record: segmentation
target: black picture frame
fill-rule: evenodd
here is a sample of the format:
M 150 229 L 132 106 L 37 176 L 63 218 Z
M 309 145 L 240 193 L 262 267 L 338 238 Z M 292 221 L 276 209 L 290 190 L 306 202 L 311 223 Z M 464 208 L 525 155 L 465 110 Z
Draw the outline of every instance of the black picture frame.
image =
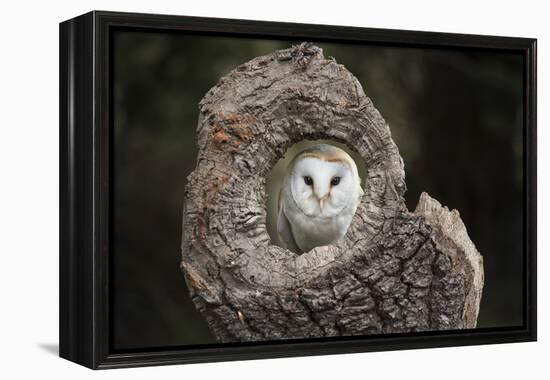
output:
M 93 11 L 60 24 L 60 184 L 60 356 L 93 369 L 313 355 L 437 347 L 535 341 L 537 335 L 536 278 L 536 39 L 424 32 L 225 19 Z M 237 36 L 368 43 L 372 44 L 440 48 L 470 48 L 515 51 L 523 55 L 524 70 L 523 163 L 524 178 L 523 189 L 523 268 L 525 281 L 523 285 L 523 326 L 514 327 L 365 336 L 336 339 L 308 339 L 276 342 L 231 344 L 135 350 L 115 354 L 110 348 L 109 285 L 110 231 L 112 212 L 110 198 L 113 176 L 110 164 L 112 159 L 111 110 L 112 91 L 111 50 L 113 32 L 122 29 Z

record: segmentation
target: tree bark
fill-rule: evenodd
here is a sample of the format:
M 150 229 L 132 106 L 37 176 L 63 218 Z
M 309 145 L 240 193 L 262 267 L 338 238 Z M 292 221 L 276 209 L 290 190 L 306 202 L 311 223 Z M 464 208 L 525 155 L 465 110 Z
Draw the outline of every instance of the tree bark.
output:
M 424 193 L 415 211 L 409 213 L 402 198 L 406 188 L 403 162 L 385 121 L 365 94 L 359 82 L 344 66 L 324 57 L 320 48 L 307 43 L 256 58 L 238 67 L 219 81 L 201 100 L 197 132 L 199 149 L 197 167 L 189 177 L 185 192 L 181 268 L 195 304 L 220 342 L 251 341 L 475 328 L 483 284 L 483 259 L 469 238 L 457 211 L 450 211 Z M 290 146 L 304 139 L 328 139 L 345 143 L 365 160 L 368 170 L 365 192 L 347 234 L 337 242 L 300 255 L 271 244 L 266 228 L 266 203 L 265 176 Z

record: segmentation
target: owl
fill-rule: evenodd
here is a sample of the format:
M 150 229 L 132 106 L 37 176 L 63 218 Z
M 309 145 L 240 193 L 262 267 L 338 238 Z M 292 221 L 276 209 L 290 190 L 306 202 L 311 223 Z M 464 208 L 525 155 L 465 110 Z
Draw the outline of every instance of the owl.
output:
M 319 144 L 302 151 L 291 161 L 287 170 L 279 196 L 278 209 L 277 231 L 285 247 L 296 253 L 308 252 L 315 247 L 328 245 L 344 236 L 351 222 L 363 192 L 357 168 L 352 158 L 343 150 L 334 146 L 326 144 Z

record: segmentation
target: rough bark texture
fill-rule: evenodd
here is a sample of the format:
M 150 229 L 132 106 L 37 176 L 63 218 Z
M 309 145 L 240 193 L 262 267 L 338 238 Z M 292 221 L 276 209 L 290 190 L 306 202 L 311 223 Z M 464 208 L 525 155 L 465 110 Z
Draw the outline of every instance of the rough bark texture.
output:
M 305 43 L 246 62 L 221 79 L 200 102 L 200 116 L 197 130 L 199 150 L 197 167 L 189 177 L 185 193 L 181 267 L 194 302 L 220 342 L 248 341 L 471 328 L 475 327 L 483 284 L 483 259 L 471 241 L 457 212 L 448 210 L 424 193 L 414 214 L 407 210 L 403 198 L 406 189 L 403 163 L 386 123 L 353 75 L 332 58 L 325 59 L 319 47 Z M 302 139 L 322 139 L 341 141 L 360 154 L 369 169 L 365 192 L 346 236 L 334 244 L 299 255 L 271 244 L 266 228 L 266 207 L 265 176 L 290 146 Z

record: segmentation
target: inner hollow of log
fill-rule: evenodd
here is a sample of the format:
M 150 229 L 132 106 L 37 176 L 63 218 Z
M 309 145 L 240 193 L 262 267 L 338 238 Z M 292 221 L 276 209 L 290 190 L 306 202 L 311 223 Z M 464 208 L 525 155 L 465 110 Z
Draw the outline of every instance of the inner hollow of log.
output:
M 271 239 L 271 244 L 281 247 L 284 247 L 277 231 L 278 203 L 280 191 L 289 165 L 293 158 L 303 150 L 309 147 L 319 144 L 327 144 L 335 146 L 347 152 L 353 159 L 358 169 L 362 188 L 365 189 L 368 172 L 366 164 L 359 154 L 354 150 L 344 143 L 326 139 L 305 139 L 295 143 L 288 148 L 268 173 L 266 177 L 266 211 L 267 217 L 266 224 L 268 233 Z

